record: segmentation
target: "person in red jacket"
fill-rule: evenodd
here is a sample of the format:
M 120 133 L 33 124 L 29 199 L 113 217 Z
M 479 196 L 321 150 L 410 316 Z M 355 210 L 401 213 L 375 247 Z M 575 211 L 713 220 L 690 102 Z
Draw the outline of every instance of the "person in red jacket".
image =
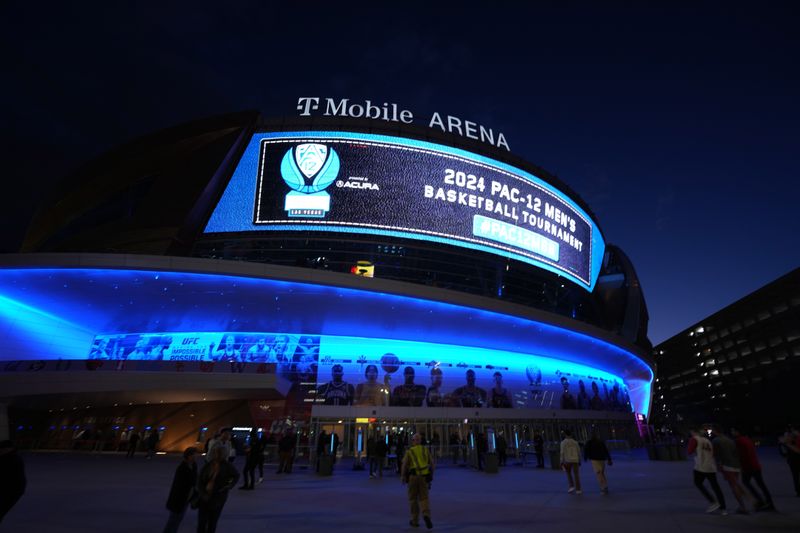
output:
M 755 499 L 757 511 L 768 510 L 775 510 L 774 504 L 770 493 L 763 480 L 761 467 L 753 441 L 736 428 L 731 428 L 730 433 L 734 438 L 739 456 L 742 470 L 742 480 L 744 485 Z M 751 480 L 754 480 L 760 489 L 761 494 L 751 485 Z

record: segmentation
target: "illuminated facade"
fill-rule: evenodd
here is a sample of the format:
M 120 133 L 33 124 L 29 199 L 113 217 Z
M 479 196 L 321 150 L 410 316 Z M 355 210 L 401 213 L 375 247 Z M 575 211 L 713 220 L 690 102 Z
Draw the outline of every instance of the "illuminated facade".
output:
M 217 118 L 158 133 L 101 158 L 55 195 L 29 228 L 22 255 L 6 256 L 0 263 L 1 317 L 10 337 L 0 377 L 20 433 L 44 423 L 52 434 L 88 425 L 114 432 L 150 416 L 150 427 L 168 427 L 170 450 L 201 439 L 205 426 L 261 427 L 272 433 L 287 425 L 299 426 L 309 439 L 321 427 L 341 434 L 345 453 L 357 453 L 367 432 L 412 426 L 445 443 L 449 434 L 480 429 L 513 434 L 515 445 L 538 427 L 553 438 L 565 423 L 583 429 L 598 424 L 611 437 L 634 438 L 634 413 L 648 415 L 653 372 L 646 333 L 647 311 L 635 271 L 622 251 L 608 244 L 588 206 L 559 179 L 500 150 L 428 130 L 366 121 L 263 121 L 252 113 Z M 162 405 L 186 405 L 192 420 L 161 414 Z M 359 263 L 373 278 L 348 274 Z

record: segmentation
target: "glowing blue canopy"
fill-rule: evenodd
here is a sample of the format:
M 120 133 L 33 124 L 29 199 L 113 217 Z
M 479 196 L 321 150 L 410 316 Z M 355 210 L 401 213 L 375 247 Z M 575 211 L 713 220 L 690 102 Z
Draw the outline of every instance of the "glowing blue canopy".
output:
M 0 323 L 7 341 L 1 360 L 87 359 L 95 335 L 138 332 L 277 332 L 427 343 L 433 352 L 439 344 L 445 354 L 464 346 L 464 358 L 478 357 L 493 364 L 503 364 L 503 358 L 545 358 L 595 369 L 623 379 L 636 412 L 648 413 L 653 370 L 645 355 L 609 333 L 567 318 L 500 301 L 416 285 L 313 270 L 215 260 L 143 256 L 54 254 L 50 255 L 11 255 L 0 258 Z M 483 349 L 486 355 L 474 355 Z

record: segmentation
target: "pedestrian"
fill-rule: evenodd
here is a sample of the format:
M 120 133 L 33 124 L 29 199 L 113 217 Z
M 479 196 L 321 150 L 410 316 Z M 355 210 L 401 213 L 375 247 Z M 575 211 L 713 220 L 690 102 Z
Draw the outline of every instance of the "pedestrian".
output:
M 433 527 L 430 510 L 429 499 L 429 491 L 435 467 L 429 451 L 422 444 L 422 436 L 419 432 L 412 437 L 412 445 L 406 452 L 403 458 L 401 468 L 401 483 L 409 485 L 407 490 L 411 517 L 409 524 L 413 527 L 419 527 L 419 516 L 421 511 L 425 523 L 428 530 Z
M 601 493 L 605 495 L 609 492 L 605 469 L 606 465 L 611 466 L 613 462 L 606 444 L 600 438 L 598 433 L 594 431 L 590 440 L 585 444 L 584 451 L 584 459 L 591 462 L 592 468 L 595 474 L 599 484 Z
M 770 493 L 763 480 L 762 473 L 762 468 L 758 458 L 754 443 L 750 438 L 735 428 L 731 428 L 731 433 L 735 441 L 742 469 L 742 477 L 744 485 L 756 501 L 756 511 L 776 510 Z M 751 480 L 755 480 L 761 491 L 760 493 L 751 485 Z
M 739 481 L 741 470 L 741 465 L 737 448 L 735 442 L 722 431 L 717 425 L 712 428 L 712 444 L 715 458 L 718 463 L 719 469 L 722 473 L 723 477 L 728 483 L 739 505 L 736 511 L 737 514 L 749 514 L 745 502 L 745 495 L 744 490 Z
M 537 460 L 537 468 L 544 469 L 544 440 L 541 433 L 537 432 L 534 436 L 534 449 Z
M 687 451 L 688 456 L 695 453 L 693 474 L 694 476 L 694 484 L 708 501 L 710 505 L 706 510 L 707 513 L 712 513 L 720 509 L 721 514 L 726 515 L 727 511 L 724 497 L 716 478 L 717 467 L 714 459 L 714 455 L 712 443 L 697 429 L 692 429 Z M 716 497 L 716 501 L 703 485 L 706 480 L 708 480 Z
M 141 437 L 140 436 L 139 432 L 132 430 L 128 442 L 128 448 L 126 456 L 128 458 L 132 458 L 134 455 Z
M 228 461 L 228 451 L 223 444 L 210 447 L 210 461 L 206 463 L 199 475 L 197 487 L 198 495 L 198 533 L 214 533 L 223 508 L 226 502 L 230 489 L 235 486 L 239 478 L 239 474 L 235 467 Z
M 287 474 L 291 473 L 295 446 L 295 436 L 291 430 L 287 430 L 278 443 L 279 457 L 279 467 L 277 472 L 278 474 L 282 473 Z
M 785 456 L 791 473 L 794 488 L 796 495 L 800 497 L 800 431 L 796 428 L 789 426 L 785 434 L 779 441 L 781 454 Z
M 483 465 L 484 457 L 487 451 L 487 442 L 486 437 L 482 432 L 477 434 L 476 441 L 476 446 L 477 464 L 478 470 L 483 471 Z
M 498 457 L 498 462 L 500 466 L 506 466 L 507 458 L 507 443 L 505 438 L 502 432 L 499 432 L 496 437 L 495 442 L 495 446 Z
M 374 453 L 376 468 L 379 478 L 382 478 L 383 469 L 385 461 L 387 456 L 388 450 L 388 446 L 385 438 L 378 435 L 375 444 Z
M 155 429 L 152 429 L 146 439 L 146 451 L 147 449 L 146 458 L 150 460 L 155 453 L 157 448 L 157 445 L 160 439 L 158 433 Z
M 372 478 L 376 477 L 375 472 L 376 468 L 376 460 L 375 451 L 376 437 L 374 434 L 369 436 L 366 443 L 366 454 L 367 460 L 369 464 L 369 477 Z
M 253 431 L 250 437 L 250 443 L 246 446 L 245 463 L 243 470 L 243 485 L 239 488 L 242 490 L 254 490 L 255 482 L 255 471 L 258 464 L 258 457 L 261 453 L 258 439 L 257 432 Z
M 453 465 L 456 465 L 458 463 L 458 459 L 461 443 L 460 439 L 457 433 L 453 432 L 450 436 L 449 440 L 449 444 L 452 456 Z
M 258 482 L 259 484 L 263 482 L 264 474 L 264 469 L 265 455 L 267 451 L 267 440 L 263 432 L 260 435 L 258 440 L 260 453 L 257 458 L 257 462 L 259 471 L 259 478 Z
M 127 430 L 123 430 L 120 436 L 117 451 L 123 451 L 123 450 L 127 451 L 130 435 Z
M 196 456 L 198 452 L 197 448 L 191 447 L 187 447 L 183 453 L 183 459 L 176 469 L 174 477 L 166 504 L 170 516 L 164 529 L 164 533 L 176 533 L 185 514 L 187 508 L 193 496 L 195 496 L 195 489 L 197 478 L 197 473 Z
M 568 483 L 568 493 L 582 494 L 579 471 L 580 461 L 580 446 L 572 437 L 571 430 L 564 430 L 564 438 L 561 442 L 560 447 L 560 461 L 562 469 L 566 472 Z
M 206 460 L 210 462 L 209 456 L 210 452 L 214 447 L 221 446 L 225 449 L 226 459 L 227 461 L 232 452 L 233 448 L 231 441 L 231 435 L 230 430 L 226 428 L 222 428 L 215 437 L 210 440 L 208 444 L 208 448 Z
M 2 474 L 2 482 L 0 482 L 0 523 L 25 492 L 27 482 L 25 474 L 24 462 L 10 440 L 5 440 L 0 443 L 0 471 Z

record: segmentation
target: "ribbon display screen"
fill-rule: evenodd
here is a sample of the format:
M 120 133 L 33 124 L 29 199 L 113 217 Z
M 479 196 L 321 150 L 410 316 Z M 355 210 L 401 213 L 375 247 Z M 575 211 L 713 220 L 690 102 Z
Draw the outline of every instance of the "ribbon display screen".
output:
M 542 179 L 509 165 L 450 147 L 406 139 L 364 134 L 310 132 L 291 134 L 256 134 L 207 226 L 206 232 L 227 232 L 283 230 L 366 233 L 434 241 L 494 253 L 531 263 L 565 276 L 590 290 L 594 285 L 605 245 L 596 225 L 576 203 Z
M 219 371 L 238 373 L 273 373 L 299 387 L 305 387 L 302 398 L 313 397 L 315 402 L 326 405 L 360 405 L 364 406 L 538 408 L 616 411 L 630 412 L 631 404 L 627 386 L 619 376 L 588 366 L 539 356 L 457 346 L 394 340 L 262 332 L 195 332 L 183 333 L 112 334 L 96 336 L 87 355 L 88 363 L 108 362 L 110 369 L 123 369 L 123 364 L 147 365 L 143 362 L 175 362 L 183 372 L 192 363 L 201 363 L 200 372 Z

